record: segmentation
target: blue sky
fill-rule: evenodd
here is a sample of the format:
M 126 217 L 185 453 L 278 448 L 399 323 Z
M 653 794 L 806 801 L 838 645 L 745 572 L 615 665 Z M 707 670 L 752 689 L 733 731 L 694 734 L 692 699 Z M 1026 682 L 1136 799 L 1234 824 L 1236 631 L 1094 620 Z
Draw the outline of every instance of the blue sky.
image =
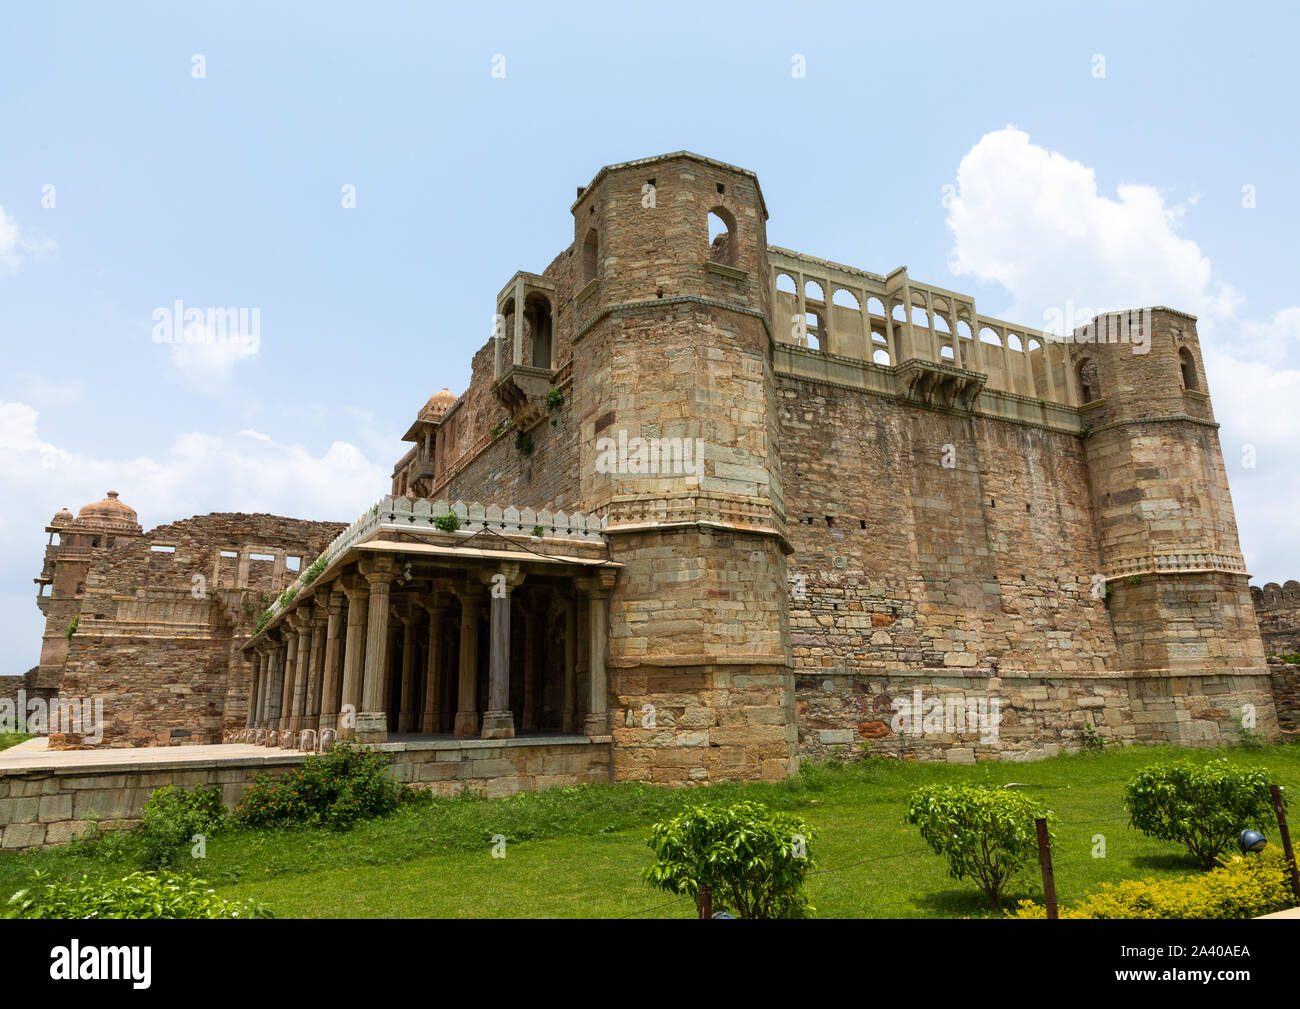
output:
M 0 635 L 15 673 L 35 662 L 40 624 L 33 587 L 48 516 L 118 490 L 147 526 L 210 510 L 261 510 L 347 521 L 383 492 L 410 418 L 433 391 L 465 389 L 471 355 L 487 338 L 496 290 L 518 269 L 539 271 L 570 241 L 573 192 L 605 164 L 686 148 L 757 171 L 770 211 L 770 242 L 882 273 L 904 264 L 916 278 L 976 294 L 979 311 L 1038 324 L 1047 305 L 1169 304 L 1202 315 L 1201 333 L 1247 560 L 1257 582 L 1300 577 L 1300 534 L 1293 513 L 1300 478 L 1292 450 L 1300 433 L 1300 294 L 1296 283 L 1300 164 L 1292 46 L 1300 18 L 1282 6 L 1168 4 L 986 5 L 688 4 L 649 5 L 373 4 L 8 5 L 0 21 L 0 431 Z M 152 339 L 152 312 L 181 298 L 187 305 L 259 308 L 258 352 L 237 359 L 181 357 Z M 1240 465 L 1241 444 L 1256 448 L 1255 468 Z M 356 209 L 341 207 L 342 186 L 355 186 Z M 806 59 L 806 78 L 791 75 L 796 54 Z M 988 240 L 992 218 L 1012 237 Z

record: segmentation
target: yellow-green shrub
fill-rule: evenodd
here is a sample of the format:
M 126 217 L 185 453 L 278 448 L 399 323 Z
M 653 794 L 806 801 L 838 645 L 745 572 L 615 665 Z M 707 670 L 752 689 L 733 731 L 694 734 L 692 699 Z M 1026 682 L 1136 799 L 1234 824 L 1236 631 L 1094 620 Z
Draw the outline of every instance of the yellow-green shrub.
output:
M 1130 880 L 1116 884 L 1102 883 L 1102 890 L 1083 899 L 1070 908 L 1059 908 L 1059 918 L 1118 919 L 1245 919 L 1280 910 L 1293 904 L 1286 861 L 1279 847 L 1271 847 L 1258 854 L 1225 857 L 1221 866 L 1207 873 L 1177 878 Z M 1045 906 L 1026 900 L 1008 917 L 1026 919 L 1045 919 Z

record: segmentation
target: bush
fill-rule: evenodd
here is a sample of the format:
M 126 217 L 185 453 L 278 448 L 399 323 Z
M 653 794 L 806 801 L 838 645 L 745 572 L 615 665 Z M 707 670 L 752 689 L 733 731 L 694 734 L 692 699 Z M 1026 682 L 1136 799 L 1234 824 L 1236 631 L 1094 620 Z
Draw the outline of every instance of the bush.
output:
M 698 898 L 700 885 L 711 886 L 713 911 L 733 911 L 741 918 L 794 918 L 810 916 L 814 910 L 800 890 L 813 863 L 810 846 L 813 830 L 798 817 L 771 811 L 759 803 L 739 802 L 726 807 L 696 807 L 652 826 L 649 844 L 659 859 L 642 873 L 645 881 L 659 890 Z
M 450 511 L 445 514 L 435 517 L 434 521 L 434 525 L 439 531 L 446 532 L 456 532 L 460 527 L 460 521 L 458 516 L 454 511 Z
M 205 881 L 191 877 L 137 872 L 118 880 L 93 880 L 85 876 L 78 882 L 49 881 L 36 872 L 28 887 L 12 895 L 0 917 L 34 919 L 202 919 L 269 918 L 274 916 L 264 905 L 249 901 L 232 901 L 218 897 Z
M 300 768 L 289 770 L 277 780 L 258 774 L 235 808 L 233 815 L 240 823 L 256 827 L 314 824 L 344 830 L 361 820 L 389 814 L 404 800 L 412 797 L 410 787 L 390 780 L 384 772 L 390 759 L 383 752 L 361 749 L 344 742 L 336 742 L 326 754 L 306 758 Z
M 1131 826 L 1152 837 L 1181 844 L 1207 869 L 1213 867 L 1220 854 L 1234 844 L 1241 830 L 1249 828 L 1265 831 L 1274 820 L 1267 770 L 1262 768 L 1234 766 L 1223 759 L 1200 765 L 1184 761 L 1157 763 L 1143 769 L 1125 786 L 1124 799 Z
M 195 835 L 210 833 L 221 826 L 226 816 L 220 787 L 195 786 L 192 792 L 169 785 L 154 791 L 142 811 L 140 828 L 142 865 L 147 869 L 157 869 L 174 865 L 187 850 Z
M 936 853 L 947 858 L 949 875 L 956 880 L 973 880 L 985 895 L 990 907 L 997 907 L 1006 884 L 1018 871 L 1037 862 L 1038 852 L 1035 818 L 1048 817 L 1049 838 L 1052 834 L 1052 816 L 1041 804 L 1020 792 L 992 786 L 956 784 L 921 787 L 909 796 L 906 821 L 919 827 L 922 837 Z
M 1223 860 L 1222 866 L 1207 873 L 1169 879 L 1145 879 L 1114 884 L 1103 883 L 1101 892 L 1088 896 L 1069 909 L 1058 909 L 1059 918 L 1122 919 L 1246 919 L 1284 909 L 1292 904 L 1287 863 L 1280 848 L 1270 847 L 1258 855 L 1232 856 Z M 1023 901 L 1009 917 L 1025 919 L 1045 918 L 1045 908 L 1032 901 Z

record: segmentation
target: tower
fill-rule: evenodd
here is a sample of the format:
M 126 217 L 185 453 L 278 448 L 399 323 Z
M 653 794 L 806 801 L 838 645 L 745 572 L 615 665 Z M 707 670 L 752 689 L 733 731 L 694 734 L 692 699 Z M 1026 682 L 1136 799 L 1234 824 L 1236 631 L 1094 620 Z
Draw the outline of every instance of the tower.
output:
M 1098 526 L 1101 566 L 1122 669 L 1131 674 L 1130 689 L 1140 739 L 1208 745 L 1236 739 L 1242 726 L 1270 735 L 1277 731 L 1268 674 L 1257 629 L 1194 319 L 1166 307 L 1105 314 L 1075 332 L 1070 357 L 1080 395 L 1089 477 Z
M 612 557 L 624 565 L 610 604 L 609 674 L 616 777 L 677 782 L 783 777 L 795 767 L 795 727 L 786 594 L 784 513 L 778 448 L 763 196 L 753 173 L 685 152 L 603 168 L 572 205 L 577 291 L 573 324 L 575 414 L 578 419 L 581 498 L 589 509 L 605 511 Z

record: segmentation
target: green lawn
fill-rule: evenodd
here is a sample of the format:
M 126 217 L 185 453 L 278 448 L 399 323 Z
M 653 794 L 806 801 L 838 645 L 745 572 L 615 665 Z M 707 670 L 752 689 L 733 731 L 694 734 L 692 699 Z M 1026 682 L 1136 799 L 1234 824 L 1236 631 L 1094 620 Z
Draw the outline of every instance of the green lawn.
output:
M 32 738 L 29 734 L 17 732 L 0 732 L 0 751 Z
M 958 766 L 880 760 L 810 768 L 783 784 L 723 785 L 689 791 L 628 784 L 557 790 L 496 800 L 452 799 L 414 805 L 345 833 L 303 829 L 269 832 L 226 831 L 209 839 L 206 860 L 196 869 L 226 897 L 262 900 L 280 917 L 406 917 L 433 916 L 617 917 L 642 912 L 644 917 L 692 917 L 694 907 L 641 884 L 638 873 L 652 858 L 646 844 L 649 824 L 691 803 L 750 798 L 801 815 L 818 831 L 810 846 L 819 866 L 809 885 L 818 917 L 955 917 L 989 915 L 973 885 L 953 881 L 903 818 L 907 793 L 923 783 L 959 781 L 1024 784 L 1060 817 L 1054 854 L 1058 895 L 1064 904 L 1095 890 L 1102 881 L 1196 873 L 1196 863 L 1175 848 L 1130 830 L 1120 801 L 1123 783 L 1143 765 L 1174 756 L 1200 761 L 1223 759 L 1268 767 L 1273 780 L 1285 786 L 1300 786 L 1300 744 L 1247 751 L 1136 748 L 1058 758 L 1034 764 L 992 763 Z M 17 889 L 37 869 L 60 878 L 117 875 L 131 871 L 131 841 L 0 855 L 0 898 Z M 1035 868 L 1008 892 L 1008 901 L 1041 897 Z M 506 836 L 506 858 L 491 857 L 492 837 Z M 1105 836 L 1106 858 L 1092 858 L 1096 835 Z

